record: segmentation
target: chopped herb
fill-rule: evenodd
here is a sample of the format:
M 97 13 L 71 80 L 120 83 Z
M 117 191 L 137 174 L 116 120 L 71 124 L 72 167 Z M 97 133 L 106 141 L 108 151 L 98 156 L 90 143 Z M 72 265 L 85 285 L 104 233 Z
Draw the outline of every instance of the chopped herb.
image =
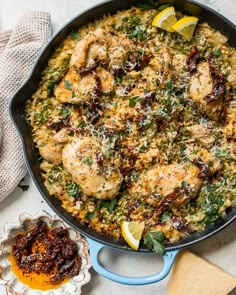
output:
M 218 148 L 216 151 L 216 155 L 217 157 L 221 157 L 224 158 L 229 156 L 229 154 L 225 151 L 221 149 Z
M 234 195 L 230 195 L 229 199 L 231 200 L 229 201 L 233 201 L 235 198 L 235 196 Z
M 181 183 L 181 187 L 183 188 L 184 187 L 188 187 L 189 186 L 188 182 L 187 182 L 183 180 Z
M 102 92 L 102 96 L 106 96 L 106 97 L 110 96 L 110 93 L 108 92 Z
M 85 164 L 92 165 L 93 164 L 93 160 L 91 156 L 87 156 L 89 157 L 85 157 L 82 162 L 83 163 L 87 163 Z
M 19 182 L 18 187 L 22 189 L 23 193 L 24 192 L 28 191 L 29 187 L 29 185 L 23 185 L 20 183 Z
M 123 77 L 117 76 L 116 75 L 115 79 L 118 84 L 121 84 L 123 80 Z
M 111 26 L 115 31 L 116 28 L 116 24 L 112 24 Z
M 54 175 L 50 175 L 47 177 L 47 181 L 50 183 L 54 183 L 56 179 L 52 176 Z
M 108 148 L 105 152 L 105 156 L 107 160 L 108 158 L 108 161 L 111 157 L 110 151 Z
M 140 175 L 138 174 L 132 174 L 130 177 L 130 181 L 133 182 L 138 182 L 136 181 L 140 180 Z
M 204 196 L 204 197 L 200 202 L 201 209 L 202 209 L 205 214 L 205 216 L 204 220 L 205 224 L 210 225 L 214 223 L 215 221 L 219 219 L 219 210 L 224 203 L 224 195 L 225 195 L 224 191 L 220 190 L 220 186 L 212 185 L 207 187 L 208 195 Z
M 46 83 L 48 91 L 48 95 L 52 94 L 57 86 L 57 85 L 54 80 L 50 80 L 50 79 L 46 81 Z
M 147 148 L 147 147 L 143 145 L 139 148 L 139 152 L 144 152 Z
M 122 18 L 122 20 L 125 24 L 121 26 L 121 29 L 125 31 L 130 39 L 133 40 L 138 40 L 141 42 L 151 38 L 150 34 L 148 33 L 140 27 L 141 21 L 142 20 L 138 17 L 136 16 L 132 16 L 130 17 L 126 17 Z
M 93 212 L 87 211 L 85 214 L 84 218 L 87 220 L 90 220 L 96 217 L 96 212 Z
M 161 5 L 158 7 L 158 11 L 162 11 L 170 6 L 169 4 L 162 4 L 164 5 Z
M 128 35 L 129 39 L 134 40 L 132 39 L 137 39 L 141 42 L 146 41 L 144 40 L 148 40 L 147 39 L 145 32 L 137 26 L 136 26 L 134 30 Z
M 137 6 L 138 7 L 142 10 L 148 10 L 153 9 L 157 10 L 159 7 L 159 1 L 149 0 L 145 1 L 141 1 L 141 3 L 138 3 Z
M 218 49 L 213 52 L 213 53 L 216 58 L 220 57 L 222 54 L 221 50 L 219 49 Z
M 164 223 L 168 223 L 169 222 L 172 215 L 172 212 L 168 212 L 164 213 L 161 217 L 161 222 Z
M 85 123 L 87 122 L 83 121 L 80 123 L 79 124 L 77 128 L 85 128 L 87 124 Z
M 100 208 L 106 208 L 109 213 L 113 213 L 112 212 L 114 209 L 117 203 L 117 199 L 114 199 L 110 201 L 102 201 L 100 204 Z
M 172 83 L 173 82 L 170 81 L 166 82 L 165 86 L 167 90 L 169 95 L 173 92 L 173 88 L 174 88 Z
M 123 22 L 127 22 L 129 19 L 129 17 L 123 17 L 122 20 Z
M 70 113 L 70 109 L 67 107 L 66 107 L 62 109 L 60 115 L 61 113 L 61 115 L 63 119 L 67 118 Z
M 144 244 L 147 245 L 148 248 L 157 254 L 163 256 L 165 253 L 165 246 L 162 244 L 165 238 L 165 234 L 161 231 L 153 232 L 148 231 L 145 236 L 144 239 Z
M 160 51 L 159 50 L 159 49 L 156 45 L 154 48 L 155 53 L 156 52 Z
M 68 195 L 74 197 L 78 197 L 80 193 L 80 189 L 79 188 L 75 182 L 72 182 L 72 183 L 66 186 L 66 191 Z
M 140 97 L 139 96 L 135 96 L 135 97 L 130 98 L 129 103 L 129 107 L 134 107 L 136 104 L 140 99 Z
M 64 83 L 65 88 L 68 90 L 72 90 L 72 88 L 73 84 L 69 81 L 65 80 Z
M 35 124 L 40 125 L 48 121 L 50 116 L 52 112 L 53 107 L 52 105 L 48 103 L 45 103 L 41 105 L 40 110 L 38 113 L 36 113 L 34 120 Z
M 142 48 L 138 48 L 136 53 L 138 54 L 136 55 L 144 55 L 144 49 Z
M 234 184 L 232 184 L 231 188 L 234 189 L 236 189 L 236 183 Z
M 70 36 L 72 40 L 81 40 L 81 38 L 80 34 L 76 31 L 72 30 L 74 31 L 71 31 Z

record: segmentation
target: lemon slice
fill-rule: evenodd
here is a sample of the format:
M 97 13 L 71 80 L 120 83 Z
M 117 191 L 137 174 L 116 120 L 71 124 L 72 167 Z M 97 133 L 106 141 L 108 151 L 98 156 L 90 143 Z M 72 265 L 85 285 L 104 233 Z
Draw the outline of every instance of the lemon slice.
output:
M 181 19 L 172 26 L 172 29 L 180 34 L 186 39 L 189 41 L 190 41 L 192 37 L 196 26 L 198 21 L 198 18 L 194 17 L 185 17 Z
M 168 7 L 155 16 L 155 17 L 153 20 L 152 25 L 160 28 L 169 32 L 174 32 L 174 29 L 173 31 L 172 27 L 177 21 L 174 7 Z
M 124 221 L 121 225 L 121 229 L 122 235 L 127 243 L 129 244 L 129 246 L 135 250 L 138 250 L 140 241 L 144 228 L 144 222 L 140 223 L 136 222 L 128 222 Z

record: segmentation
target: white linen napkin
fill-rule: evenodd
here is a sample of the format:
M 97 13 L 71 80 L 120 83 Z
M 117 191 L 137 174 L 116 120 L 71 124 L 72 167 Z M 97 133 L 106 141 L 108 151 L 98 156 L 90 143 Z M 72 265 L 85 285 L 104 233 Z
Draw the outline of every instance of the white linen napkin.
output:
M 36 58 L 43 46 L 48 40 L 51 34 L 51 24 L 50 15 L 45 12 L 40 12 L 27 12 L 19 19 L 14 29 L 0 32 L 0 201 L 6 198 L 15 188 L 27 172 L 25 163 L 23 157 L 22 149 L 20 139 L 11 121 L 9 114 L 9 102 L 10 100 L 29 75 L 32 66 Z

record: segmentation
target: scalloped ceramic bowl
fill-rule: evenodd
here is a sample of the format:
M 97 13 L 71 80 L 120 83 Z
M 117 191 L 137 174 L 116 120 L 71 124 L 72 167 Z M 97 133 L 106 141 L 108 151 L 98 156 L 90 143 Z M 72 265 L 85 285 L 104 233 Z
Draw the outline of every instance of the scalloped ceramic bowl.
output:
M 15 295 L 62 295 L 81 294 L 81 287 L 90 281 L 90 276 L 89 269 L 91 266 L 90 259 L 88 251 L 88 246 L 87 242 L 79 233 L 72 229 L 66 226 L 64 222 L 58 219 L 58 217 L 54 217 L 44 211 L 40 211 L 36 216 L 32 216 L 26 213 L 22 213 L 19 217 L 18 222 L 14 223 L 9 223 L 5 225 L 4 229 L 5 235 L 0 241 L 0 279 L 4 282 L 6 287 L 8 291 Z M 79 248 L 79 254 L 82 260 L 81 269 L 79 275 L 73 277 L 67 282 L 62 285 L 57 289 L 48 290 L 48 291 L 35 290 L 20 282 L 16 276 L 11 270 L 11 264 L 9 260 L 9 256 L 11 251 L 11 247 L 14 237 L 19 233 L 25 231 L 30 227 L 34 226 L 39 220 L 46 222 L 49 227 L 59 227 L 61 226 L 65 228 L 69 231 L 69 235 L 72 240 L 76 242 Z

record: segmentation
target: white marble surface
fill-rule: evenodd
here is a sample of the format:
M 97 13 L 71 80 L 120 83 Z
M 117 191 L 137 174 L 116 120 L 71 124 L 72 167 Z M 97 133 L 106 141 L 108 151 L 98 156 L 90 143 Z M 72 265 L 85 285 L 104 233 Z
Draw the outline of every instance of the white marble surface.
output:
M 42 10 L 50 12 L 52 18 L 53 28 L 53 32 L 57 31 L 63 24 L 82 11 L 91 6 L 102 1 L 98 0 L 89 0 L 85 1 L 79 0 L 42 0 L 38 1 L 26 0 L 0 0 L 0 30 L 7 29 L 14 27 L 17 17 L 26 11 L 37 10 Z M 235 261 L 236 253 L 236 221 L 225 230 L 211 238 L 192 247 L 191 250 L 200 255 L 231 273 L 236 275 L 236 265 Z M 0 236 L 3 236 L 3 227 L 6 222 L 14 222 L 21 212 L 28 212 L 32 214 L 36 213 L 39 209 L 44 209 L 51 213 L 53 213 L 41 196 L 29 176 L 24 181 L 30 185 L 29 190 L 23 193 L 21 189 L 17 188 L 9 197 L 0 204 Z M 102 252 L 101 259 L 102 263 L 112 270 L 125 275 L 136 276 L 148 275 L 157 272 L 161 266 L 161 259 L 153 255 L 132 254 L 120 252 L 116 250 L 106 249 Z M 116 295 L 120 294 L 131 295 L 150 295 L 159 294 L 163 295 L 167 294 L 167 286 L 169 277 L 159 283 L 151 285 L 137 287 L 121 285 L 110 281 L 98 275 L 91 269 L 92 278 L 90 283 L 86 286 L 82 288 L 82 295 Z M 199 2 L 206 4 L 217 10 L 236 24 L 236 0 L 199 0 Z M 0 288 L 0 295 L 4 294 Z

